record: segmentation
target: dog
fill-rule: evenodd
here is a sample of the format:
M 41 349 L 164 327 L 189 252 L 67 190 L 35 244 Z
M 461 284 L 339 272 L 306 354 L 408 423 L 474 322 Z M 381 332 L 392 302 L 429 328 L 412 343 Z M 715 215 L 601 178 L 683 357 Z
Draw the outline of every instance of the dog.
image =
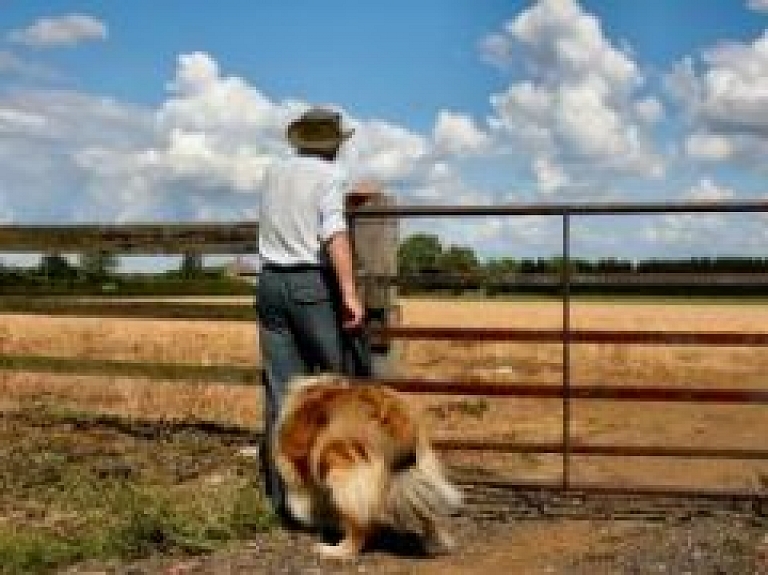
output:
M 314 549 L 324 556 L 342 560 L 356 558 L 375 533 L 388 528 L 400 532 L 420 535 L 427 551 L 433 553 L 450 551 L 455 544 L 438 524 L 439 519 L 456 511 L 462 502 L 462 492 L 446 479 L 421 421 L 412 414 L 403 398 L 393 390 L 382 386 L 351 384 L 346 377 L 336 375 L 303 376 L 292 381 L 277 422 L 272 445 L 273 462 L 284 483 L 286 507 L 297 521 L 309 527 L 333 525 L 343 536 L 337 545 L 318 543 Z

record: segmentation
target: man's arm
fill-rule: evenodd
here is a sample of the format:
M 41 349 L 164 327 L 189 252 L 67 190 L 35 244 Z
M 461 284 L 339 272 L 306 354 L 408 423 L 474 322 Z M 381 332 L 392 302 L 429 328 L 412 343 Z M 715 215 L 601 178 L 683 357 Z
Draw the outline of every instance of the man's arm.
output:
M 327 251 L 341 291 L 343 310 L 342 326 L 346 329 L 353 329 L 361 326 L 364 318 L 364 308 L 358 293 L 354 271 L 352 251 L 348 231 L 338 231 L 331 236 L 327 243 Z

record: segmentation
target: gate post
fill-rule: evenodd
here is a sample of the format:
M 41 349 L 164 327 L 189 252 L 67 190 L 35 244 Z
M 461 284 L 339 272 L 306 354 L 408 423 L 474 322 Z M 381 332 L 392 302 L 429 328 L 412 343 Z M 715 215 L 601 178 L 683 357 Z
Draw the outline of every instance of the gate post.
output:
M 357 277 L 366 309 L 367 324 L 370 329 L 386 328 L 399 322 L 399 309 L 397 305 L 397 288 L 392 280 L 397 274 L 397 252 L 399 236 L 398 219 L 393 217 L 354 218 L 354 212 L 350 218 L 350 234 L 353 247 Z M 370 182 L 362 182 L 355 187 L 347 194 L 346 205 L 348 212 L 360 207 L 377 206 L 390 206 L 395 204 L 394 198 L 390 195 L 385 194 L 377 184 Z M 390 368 L 389 364 L 392 359 L 392 342 L 386 337 L 377 336 L 370 339 L 376 373 L 380 376 L 385 375 Z

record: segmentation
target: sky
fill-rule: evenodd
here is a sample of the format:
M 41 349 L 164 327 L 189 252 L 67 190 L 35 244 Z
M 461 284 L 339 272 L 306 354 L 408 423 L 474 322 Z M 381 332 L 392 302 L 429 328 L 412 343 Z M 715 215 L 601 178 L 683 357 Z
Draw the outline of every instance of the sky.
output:
M 400 203 L 469 204 L 556 202 L 732 200 L 768 200 L 768 0 L 389 0 L 383 3 L 354 0 L 228 0 L 216 3 L 197 0 L 0 0 L 0 224 L 173 221 L 232 221 L 256 219 L 264 170 L 275 158 L 290 152 L 283 137 L 286 123 L 314 104 L 333 107 L 356 132 L 341 154 L 353 181 L 375 180 Z M 678 215 L 646 217 L 583 217 L 573 220 L 573 252 L 576 257 L 647 257 L 768 256 L 768 215 Z M 468 245 L 487 258 L 550 255 L 560 249 L 559 222 L 555 217 L 405 221 L 403 234 L 423 230 L 438 233 L 445 244 Z

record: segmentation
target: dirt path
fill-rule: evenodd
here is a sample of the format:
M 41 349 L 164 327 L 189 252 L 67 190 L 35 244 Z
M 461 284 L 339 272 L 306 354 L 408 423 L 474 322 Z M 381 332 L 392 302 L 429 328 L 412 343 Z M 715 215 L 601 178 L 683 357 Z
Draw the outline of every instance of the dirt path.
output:
M 243 575 L 247 574 L 292 575 L 333 574 L 430 575 L 643 575 L 655 573 L 709 575 L 768 575 L 768 523 L 744 507 L 690 503 L 670 512 L 668 506 L 642 501 L 629 504 L 620 500 L 566 498 L 546 495 L 514 494 L 505 490 L 473 489 L 467 492 L 468 505 L 447 524 L 458 544 L 454 554 L 427 558 L 412 538 L 381 539 L 353 563 L 339 564 L 318 558 L 310 549 L 317 540 L 316 535 L 274 529 L 230 541 L 226 548 L 204 555 L 189 555 L 175 549 L 136 561 L 91 560 L 58 571 L 70 575 Z M 40 415 L 28 417 L 18 415 L 7 418 L 7 433 L 0 438 L 16 442 L 25 437 L 29 447 L 44 451 L 53 446 L 63 461 L 77 461 L 80 473 L 102 462 L 107 444 L 112 467 L 125 459 L 136 472 L 136 479 L 166 482 L 165 475 L 173 476 L 172 485 L 188 485 L 198 471 L 204 477 L 234 477 L 230 468 L 253 469 L 237 456 L 239 449 L 254 438 L 230 433 L 219 436 L 215 429 L 200 429 L 123 425 L 111 420 L 81 424 Z M 6 504 L 14 504 L 6 494 Z M 18 498 L 14 505 L 24 507 Z M 25 472 L 19 467 L 16 476 Z M 204 461 L 202 469 L 194 467 Z M 621 516 L 631 519 L 610 519 Z
M 574 520 L 528 520 L 511 524 L 479 521 L 464 517 L 456 520 L 453 531 L 461 539 L 457 551 L 449 556 L 427 558 L 387 546 L 370 550 L 354 563 L 341 564 L 319 559 L 308 550 L 316 539 L 309 535 L 278 531 L 244 543 L 237 548 L 202 558 L 161 558 L 120 566 L 82 566 L 65 572 L 78 575 L 104 573 L 119 575 L 234 575 L 257 574 L 282 575 L 307 575 L 331 573 L 342 575 L 369 573 L 380 575 L 644 575 L 653 573 L 709 575 L 763 575 L 768 573 L 768 565 L 757 556 L 766 552 L 760 529 L 740 521 L 707 519 L 683 524 Z

